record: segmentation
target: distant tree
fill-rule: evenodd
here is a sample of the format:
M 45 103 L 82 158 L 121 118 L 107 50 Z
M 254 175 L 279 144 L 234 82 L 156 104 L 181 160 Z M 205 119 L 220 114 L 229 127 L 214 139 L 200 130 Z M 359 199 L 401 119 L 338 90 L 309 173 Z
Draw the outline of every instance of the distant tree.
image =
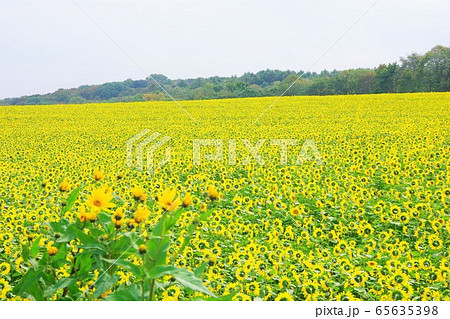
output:
M 151 74 L 151 77 L 148 77 L 147 80 L 148 81 L 154 82 L 155 79 L 159 84 L 164 85 L 170 84 L 171 81 L 164 75 L 160 74 Z
M 187 81 L 183 80 L 178 80 L 177 82 L 176 80 L 176 85 L 181 88 L 186 88 L 188 86 Z
M 21 104 L 30 105 L 36 105 L 45 104 L 46 102 L 46 100 L 42 97 L 38 95 L 33 95 L 35 96 L 31 96 L 24 100 L 19 100 L 21 101 L 17 104 L 19 105 Z
M 60 89 L 53 94 L 53 96 L 54 100 L 58 103 L 59 103 L 63 104 L 68 102 L 70 98 L 70 93 L 68 90 Z
M 330 92 L 329 85 L 332 79 L 328 78 L 320 78 L 316 80 L 311 82 L 311 83 L 308 87 L 306 93 L 308 95 L 324 95 L 328 93 L 326 92 Z
M 148 85 L 148 81 L 146 80 L 136 80 L 138 81 L 133 81 L 132 83 L 132 87 L 135 88 L 143 88 L 147 86 Z
M 377 68 L 375 70 L 376 79 L 374 87 L 374 93 L 393 93 L 397 91 L 397 83 L 399 75 L 399 67 L 397 63 L 394 63 L 386 65 L 384 63 Z
M 95 90 L 94 95 L 95 98 L 100 99 L 106 100 L 111 98 L 116 97 L 123 93 L 127 91 L 129 91 L 129 89 L 125 83 L 115 82 L 111 83 L 106 83 L 101 85 Z
M 423 78 L 424 88 L 425 91 L 446 91 L 450 90 L 450 49 L 442 46 L 436 46 L 430 51 L 425 54 L 421 60 L 421 68 L 422 66 L 421 74 Z
M 161 93 L 156 93 L 152 92 L 150 93 L 144 94 L 142 98 L 146 101 L 159 101 L 163 99 L 164 98 L 164 94 L 160 92 Z
M 355 87 L 355 93 L 360 94 L 366 94 L 373 93 L 374 91 L 376 81 L 376 77 L 375 72 L 374 72 L 370 70 L 367 72 L 359 75 L 356 80 Z
M 206 99 L 212 99 L 216 97 L 216 92 L 214 89 L 214 84 L 209 82 L 205 84 L 203 88 L 203 98 Z
M 239 80 L 244 82 L 248 84 L 254 84 L 259 85 L 257 84 L 258 80 L 258 77 L 253 73 L 251 73 L 247 72 L 239 78 Z
M 450 91 L 450 47 L 436 46 L 424 55 L 414 53 L 400 59 L 400 63 L 383 64 L 373 69 L 353 69 L 341 71 L 334 70 L 330 71 L 324 70 L 319 73 L 313 72 L 270 70 L 265 70 L 255 73 L 247 72 L 241 76 L 200 78 L 180 80 L 172 80 L 161 74 L 155 74 L 144 80 L 136 80 L 128 79 L 122 82 L 114 82 L 97 85 L 85 85 L 72 89 L 60 89 L 53 93 L 41 95 L 25 96 L 0 100 L 0 105 L 50 104 L 98 102 L 158 100 L 170 100 L 159 85 L 177 99 L 206 99 L 281 95 L 300 75 L 302 77 L 284 94 L 289 95 L 318 95 L 384 93 L 405 92 Z
M 400 59 L 401 65 L 399 72 L 398 87 L 398 92 L 411 92 L 422 91 L 424 90 L 423 81 L 421 78 L 422 68 L 422 56 L 416 53 L 412 53 L 408 57 Z
M 79 96 L 71 96 L 67 102 L 69 104 L 79 104 L 86 103 L 86 100 L 82 97 L 78 95 Z
M 278 84 L 277 89 L 279 93 L 280 94 L 281 94 L 286 91 L 285 95 L 288 96 L 300 95 L 302 91 L 302 88 L 301 83 L 302 79 L 299 79 L 299 76 L 295 74 L 290 74 L 292 75 L 287 76 L 283 81 Z

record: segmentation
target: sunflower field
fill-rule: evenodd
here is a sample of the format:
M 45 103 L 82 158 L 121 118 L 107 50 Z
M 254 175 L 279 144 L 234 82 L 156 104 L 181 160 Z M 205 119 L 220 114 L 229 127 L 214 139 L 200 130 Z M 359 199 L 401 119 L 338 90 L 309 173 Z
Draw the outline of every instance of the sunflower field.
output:
M 160 102 L 0 107 L 0 300 L 450 300 L 450 210 L 450 179 L 447 171 L 450 160 L 450 93 L 445 93 L 398 94 L 310 97 L 284 97 L 268 109 L 275 98 L 181 101 L 182 109 L 173 102 Z M 170 136 L 171 161 L 151 173 L 126 166 L 126 141 L 144 129 Z M 214 153 L 213 146 L 202 147 L 202 161 L 198 166 L 193 163 L 193 142 L 197 139 L 223 140 L 224 155 L 222 160 L 207 160 L 203 155 Z M 325 163 L 306 161 L 297 166 L 296 159 L 305 140 L 313 140 Z M 299 143 L 289 146 L 285 164 L 280 162 L 280 147 L 269 140 L 295 139 Z M 260 141 L 261 163 L 252 158 L 245 141 L 255 145 Z M 236 162 L 230 161 L 228 147 L 234 143 Z M 165 154 L 162 147 L 154 156 L 161 158 Z

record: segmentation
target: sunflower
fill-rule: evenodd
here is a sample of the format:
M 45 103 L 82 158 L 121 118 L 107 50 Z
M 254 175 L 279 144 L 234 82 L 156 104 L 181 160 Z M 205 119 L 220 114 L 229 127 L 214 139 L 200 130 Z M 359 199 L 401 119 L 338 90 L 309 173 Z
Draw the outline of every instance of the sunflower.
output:
M 8 275 L 10 271 L 11 268 L 9 263 L 3 262 L 1 263 L 0 264 L 0 273 L 3 275 Z
M 434 250 L 438 250 L 442 247 L 443 243 L 441 239 L 436 235 L 432 235 L 428 237 L 428 241 L 430 248 Z
M 190 193 L 188 192 L 187 192 L 184 197 L 182 202 L 182 206 L 184 207 L 188 207 L 189 206 L 193 203 L 193 199 Z
M 209 187 L 208 185 L 207 191 L 208 195 L 211 200 L 215 200 L 217 199 L 219 195 L 218 192 L 214 186 L 210 185 Z
M 69 183 L 65 177 L 64 179 L 61 183 L 59 188 L 61 192 L 67 192 L 70 188 L 71 185 Z
M 6 294 L 11 290 L 11 288 L 9 284 L 5 279 L 1 278 L 0 279 L 0 299 L 4 299 L 6 298 Z
M 147 219 L 150 215 L 150 211 L 149 210 L 146 206 L 142 205 L 139 205 L 135 213 L 134 214 L 134 221 L 138 224 L 142 222 Z
M 285 275 L 283 276 L 279 279 L 278 285 L 280 289 L 285 289 L 289 287 L 290 285 L 290 279 L 286 276 Z
M 92 192 L 88 197 L 86 204 L 91 208 L 97 211 L 99 211 L 103 210 L 110 211 L 108 210 L 116 205 L 110 201 L 113 199 L 112 189 L 105 186 L 97 189 L 93 191 Z
M 166 189 L 162 194 L 162 195 L 158 197 L 158 203 L 162 206 L 164 210 L 169 211 L 176 210 L 180 204 L 180 200 L 178 199 L 175 200 L 176 193 L 176 189 L 170 190 L 171 189 Z
M 104 172 L 99 169 L 100 168 L 95 168 L 93 175 L 94 175 L 94 179 L 97 180 L 97 181 L 105 178 L 105 176 Z
M 96 220 L 99 211 L 97 209 L 93 208 L 91 208 L 87 211 L 86 212 L 86 208 L 83 204 L 79 209 L 78 216 L 81 222 L 92 221 L 92 222 Z
M 124 213 L 123 208 L 118 208 L 114 213 L 113 215 L 112 213 L 111 219 L 114 224 L 116 228 L 120 228 L 120 227 L 124 221 Z
M 287 292 L 282 292 L 284 293 L 280 293 L 276 296 L 275 301 L 294 301 L 294 300 L 291 295 Z
M 143 202 L 147 199 L 147 196 L 143 190 L 139 187 L 133 187 L 132 189 L 131 187 L 131 192 L 134 199 L 137 201 L 139 200 Z
M 290 210 L 290 214 L 295 217 L 296 217 L 300 216 L 301 212 L 301 210 L 297 207 L 295 207 Z
M 246 290 L 247 294 L 254 296 L 259 297 L 260 293 L 260 287 L 258 283 L 259 282 L 254 281 L 252 282 L 247 284 L 246 286 Z

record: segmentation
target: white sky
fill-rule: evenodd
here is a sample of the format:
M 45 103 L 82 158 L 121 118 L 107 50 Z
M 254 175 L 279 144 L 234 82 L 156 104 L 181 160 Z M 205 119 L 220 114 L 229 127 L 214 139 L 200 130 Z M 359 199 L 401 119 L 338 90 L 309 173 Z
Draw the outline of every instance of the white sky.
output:
M 94 18 L 104 28 L 150 73 L 161 73 L 171 78 L 182 78 L 240 75 L 247 71 L 254 72 L 265 69 L 306 70 L 375 0 L 299 0 L 295 1 L 233 0 L 220 1 L 216 0 L 77 0 Z M 142 79 L 147 76 L 71 0 L 0 0 L 0 98 L 52 92 L 60 88 L 77 87 L 84 84 L 98 84 L 111 81 L 121 81 L 128 78 Z M 450 0 L 381 0 L 311 69 L 314 71 L 363 67 L 374 67 L 380 64 L 394 61 L 413 52 L 424 53 L 437 44 L 450 46 Z

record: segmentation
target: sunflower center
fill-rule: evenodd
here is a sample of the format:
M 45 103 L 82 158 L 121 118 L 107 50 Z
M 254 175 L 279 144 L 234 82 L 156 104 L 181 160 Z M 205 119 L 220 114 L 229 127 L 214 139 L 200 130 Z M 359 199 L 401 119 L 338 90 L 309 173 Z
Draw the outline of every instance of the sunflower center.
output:
M 97 199 L 97 200 L 94 201 L 93 204 L 98 207 L 100 207 L 102 205 L 101 201 Z

